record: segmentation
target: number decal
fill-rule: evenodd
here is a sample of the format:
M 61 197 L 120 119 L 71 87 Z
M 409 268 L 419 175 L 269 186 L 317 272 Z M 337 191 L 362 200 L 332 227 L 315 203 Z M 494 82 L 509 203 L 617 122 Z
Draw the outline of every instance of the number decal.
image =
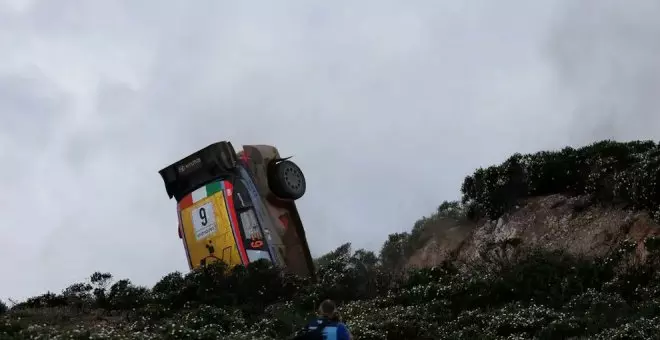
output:
M 217 226 L 215 216 L 214 209 L 212 201 L 209 201 L 195 208 L 190 212 L 191 214 L 195 237 L 198 241 L 206 238 L 210 236 L 215 234 L 217 230 Z
M 201 207 L 198 212 L 201 222 L 202 226 L 206 226 L 208 224 L 208 220 L 206 215 L 206 211 L 205 207 Z

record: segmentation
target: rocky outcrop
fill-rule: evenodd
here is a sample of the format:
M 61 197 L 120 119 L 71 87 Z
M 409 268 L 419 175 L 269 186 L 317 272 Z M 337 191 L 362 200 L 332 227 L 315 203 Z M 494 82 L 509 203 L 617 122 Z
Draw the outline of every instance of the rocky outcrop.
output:
M 427 240 L 423 247 L 414 252 L 408 261 L 408 266 L 417 268 L 437 265 L 450 258 L 455 257 L 457 250 L 468 240 L 475 229 L 476 224 L 468 221 L 459 221 L 448 218 L 444 218 L 443 220 L 429 228 Z
M 484 256 L 492 256 L 492 252 L 487 251 L 497 245 L 503 251 L 520 247 L 553 250 L 563 250 L 574 255 L 591 257 L 604 255 L 622 241 L 629 240 L 638 243 L 637 254 L 639 259 L 646 257 L 642 241 L 648 236 L 660 234 L 660 227 L 646 212 L 637 212 L 615 207 L 606 207 L 590 203 L 586 197 L 567 197 L 559 194 L 541 197 L 530 198 L 513 211 L 494 221 L 484 220 L 477 223 L 446 223 L 444 228 L 437 228 L 428 242 L 411 256 L 407 265 L 415 267 L 436 265 L 447 259 L 454 259 L 466 263 L 484 260 Z

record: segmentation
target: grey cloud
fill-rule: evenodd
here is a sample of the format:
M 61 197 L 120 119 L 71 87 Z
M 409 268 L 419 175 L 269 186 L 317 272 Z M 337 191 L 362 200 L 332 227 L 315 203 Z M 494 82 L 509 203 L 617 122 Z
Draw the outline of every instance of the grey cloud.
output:
M 19 74 L 8 74 L 0 76 L 0 103 L 3 115 L 2 123 L 0 130 L 1 134 L 14 133 L 20 137 L 21 145 L 32 148 L 43 146 L 53 132 L 50 128 L 54 125 L 55 119 L 52 114 L 57 112 L 61 112 L 66 104 L 57 88 L 51 84 L 40 74 L 35 72 L 25 73 Z
M 549 49 L 561 85 L 575 102 L 571 123 L 571 137 L 574 142 L 585 143 L 595 139 L 658 139 L 660 123 L 658 111 L 660 104 L 660 64 L 656 61 L 660 51 L 660 23 L 657 19 L 660 14 L 660 4 L 656 1 L 637 1 L 629 4 L 610 0 L 595 2 L 570 2 L 558 20 L 551 39 Z
M 55 139 L 62 122 L 59 118 L 64 115 L 70 104 L 68 96 L 39 72 L 33 69 L 21 74 L 0 74 L 0 163 L 2 167 L 0 174 L 0 186 L 2 190 L 0 197 L 0 215 L 2 216 L 0 244 L 0 269 L 3 273 L 0 287 L 4 290 L 11 289 L 6 295 L 22 290 L 35 291 L 44 287 L 38 283 L 38 273 L 25 268 L 39 268 L 40 258 L 34 256 L 34 252 L 44 241 L 41 232 L 47 228 L 43 226 L 52 220 L 54 211 L 48 201 L 44 199 L 44 188 L 50 186 L 57 178 L 48 174 L 49 164 L 44 161 L 44 156 L 51 151 L 51 142 Z

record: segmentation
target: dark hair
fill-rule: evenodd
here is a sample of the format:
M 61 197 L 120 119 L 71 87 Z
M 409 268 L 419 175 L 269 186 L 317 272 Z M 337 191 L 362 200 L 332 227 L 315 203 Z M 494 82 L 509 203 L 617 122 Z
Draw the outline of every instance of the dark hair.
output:
M 334 321 L 340 321 L 340 316 L 337 310 L 335 302 L 329 299 L 325 299 L 327 300 L 322 301 L 320 305 L 319 306 L 318 312 L 320 316 L 329 318 L 330 319 Z

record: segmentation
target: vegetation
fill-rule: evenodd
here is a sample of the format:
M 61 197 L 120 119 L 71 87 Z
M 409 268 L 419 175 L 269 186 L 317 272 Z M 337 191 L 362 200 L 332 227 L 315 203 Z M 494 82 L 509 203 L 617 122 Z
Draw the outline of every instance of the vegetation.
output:
M 477 169 L 473 175 L 466 177 L 462 186 L 462 201 L 471 217 L 486 215 L 491 218 L 496 218 L 512 209 L 523 199 L 530 196 L 539 196 L 552 194 L 587 195 L 593 198 L 595 202 L 606 204 L 620 204 L 635 209 L 648 210 L 656 219 L 660 219 L 660 145 L 652 141 L 635 141 L 623 143 L 606 140 L 576 149 L 569 147 L 553 152 L 545 151 L 527 155 L 515 154 L 500 165 Z
M 29 299 L 12 307 L 0 320 L 0 339 L 180 339 L 285 339 L 303 325 L 318 302 L 330 297 L 341 303 L 342 316 L 357 339 L 439 339 L 472 338 L 486 339 L 563 338 L 574 336 L 587 336 L 594 339 L 646 339 L 658 332 L 660 304 L 659 239 L 649 239 L 646 246 L 653 252 L 650 262 L 619 270 L 635 247 L 625 243 L 606 258 L 591 260 L 578 259 L 559 253 L 530 251 L 493 266 L 483 266 L 463 272 L 448 263 L 438 267 L 408 272 L 404 275 L 394 275 L 380 264 L 372 262 L 374 254 L 364 251 L 350 252 L 350 245 L 341 246 L 319 269 L 320 281 L 313 283 L 281 273 L 264 261 L 228 270 L 221 264 L 214 264 L 185 275 L 176 272 L 166 275 L 151 289 L 135 286 L 127 280 L 119 280 L 110 285 L 111 275 L 95 273 L 88 282 L 71 285 L 60 294 L 49 293 Z
M 458 222 L 483 216 L 494 218 L 514 208 L 524 197 L 557 193 L 591 196 L 595 202 L 655 211 L 660 205 L 657 186 L 659 145 L 651 142 L 617 143 L 606 141 L 583 148 L 514 156 L 499 166 L 478 170 L 463 183 L 463 202 L 445 202 L 431 215 L 416 222 L 411 232 L 390 235 L 378 255 L 362 249 L 353 252 L 350 242 L 317 259 L 318 283 L 283 273 L 265 261 L 229 269 L 219 262 L 185 274 L 175 272 L 165 276 L 151 288 L 136 286 L 126 279 L 114 281 L 109 273 L 93 273 L 87 282 L 73 284 L 59 293 L 50 292 L 13 305 L 7 312 L 0 302 L 0 339 L 285 339 L 296 332 L 312 315 L 317 304 L 328 297 L 339 302 L 342 316 L 356 339 L 548 339 L 578 337 L 593 339 L 648 339 L 658 335 L 660 319 L 660 238 L 648 238 L 644 245 L 650 254 L 645 262 L 631 261 L 636 245 L 626 241 L 605 257 L 592 259 L 576 258 L 562 253 L 527 249 L 518 244 L 513 255 L 466 267 L 450 262 L 431 268 L 405 270 L 401 260 L 425 243 L 430 228 L 448 220 Z

